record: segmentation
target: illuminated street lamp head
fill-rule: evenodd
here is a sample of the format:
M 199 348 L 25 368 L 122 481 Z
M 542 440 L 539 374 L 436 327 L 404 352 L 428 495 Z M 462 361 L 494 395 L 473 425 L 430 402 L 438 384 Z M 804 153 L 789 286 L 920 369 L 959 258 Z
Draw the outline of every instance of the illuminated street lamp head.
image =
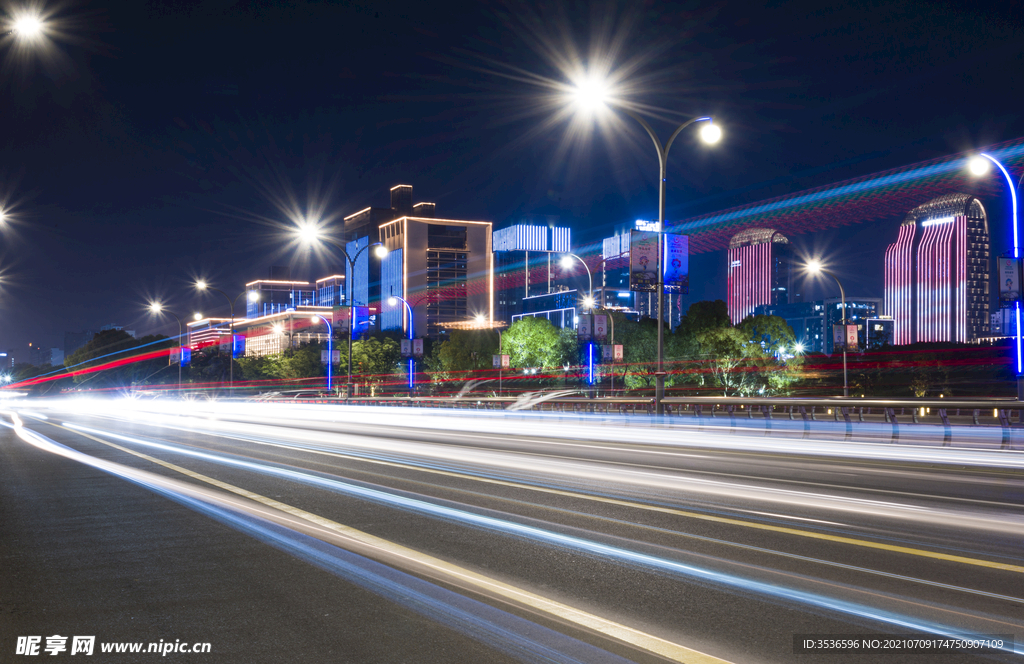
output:
M 595 301 L 593 297 L 588 296 L 583 298 L 583 304 L 585 308 L 589 309 L 593 307 L 595 303 Z
M 806 268 L 810 273 L 815 274 L 822 272 L 822 265 L 820 261 L 816 260 L 811 260 L 806 264 Z
M 560 260 L 560 264 L 563 269 L 571 269 L 573 264 L 573 260 L 571 256 L 563 256 Z
M 384 258 L 390 252 L 385 246 L 381 244 L 376 246 L 374 250 L 375 255 L 379 258 Z
M 321 234 L 316 224 L 307 221 L 299 225 L 297 232 L 301 244 L 307 246 L 312 245 L 319 241 Z
M 485 314 L 480 313 L 482 314 L 478 314 L 474 317 L 476 322 L 481 324 L 485 323 L 487 319 L 485 315 Z
M 969 164 L 969 168 L 972 174 L 979 176 L 987 174 L 990 169 L 990 162 L 983 157 L 977 156 L 970 160 Z
M 795 344 L 794 349 L 795 353 L 799 354 L 804 352 L 805 347 L 803 343 L 797 343 Z
M 277 323 L 272 326 L 273 332 L 277 334 L 281 334 L 283 331 L 283 327 L 281 324 Z
M 154 313 L 160 313 L 162 310 L 162 305 L 158 302 L 152 302 L 148 308 Z
M 202 280 L 200 280 L 195 283 L 195 287 L 199 290 L 205 290 L 208 286 L 206 282 Z
M 396 297 L 392 296 L 388 298 L 388 303 L 390 306 L 394 306 L 398 303 L 398 299 Z
M 195 321 L 199 321 L 203 319 L 203 315 L 201 313 L 197 312 L 198 313 L 195 313 L 193 317 Z
M 701 138 L 706 144 L 714 144 L 720 141 L 722 136 L 722 132 L 719 126 L 713 123 L 713 121 L 708 121 L 702 128 L 700 132 Z
M 572 92 L 573 101 L 580 110 L 589 113 L 593 113 L 603 109 L 608 99 L 609 88 L 605 80 L 596 77 L 590 76 L 577 82 Z
M 25 38 L 33 38 L 39 35 L 42 30 L 42 22 L 37 15 L 23 15 L 15 20 L 13 24 L 13 32 L 19 36 Z
M 260 299 L 260 295 L 259 291 L 252 290 L 247 293 L 247 300 L 250 302 L 255 302 Z

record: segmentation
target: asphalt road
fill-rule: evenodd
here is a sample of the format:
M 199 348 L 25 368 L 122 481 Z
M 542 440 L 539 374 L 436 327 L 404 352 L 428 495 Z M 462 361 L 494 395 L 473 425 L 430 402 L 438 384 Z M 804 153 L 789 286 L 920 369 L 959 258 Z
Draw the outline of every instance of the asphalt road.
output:
M 1018 661 L 1024 649 L 1024 452 L 893 446 L 762 437 L 628 419 L 415 411 L 411 409 L 202 403 L 48 402 L 0 407 L 0 661 L 45 661 L 314 662 L 925 662 Z M 1021 645 L 991 654 L 892 652 L 890 637 L 1009 635 Z M 795 652 L 795 634 L 832 647 L 831 635 L 880 640 L 871 652 Z M 70 654 L 73 636 L 95 636 L 94 652 Z M 47 654 L 47 637 L 66 637 L 66 651 Z M 100 651 L 135 642 L 142 653 Z M 36 635 L 40 655 L 22 654 Z M 209 653 L 182 651 L 208 642 Z

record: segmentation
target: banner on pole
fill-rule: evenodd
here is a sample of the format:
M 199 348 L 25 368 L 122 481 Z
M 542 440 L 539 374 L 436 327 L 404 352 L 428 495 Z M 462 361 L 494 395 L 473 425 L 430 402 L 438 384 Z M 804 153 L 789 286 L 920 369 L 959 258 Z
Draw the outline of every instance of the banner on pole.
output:
M 659 234 L 654 232 L 630 230 L 630 267 L 629 271 L 630 279 L 630 291 L 653 292 L 657 290 L 658 272 L 658 242 Z
M 681 294 L 688 294 L 688 236 L 684 235 L 665 233 L 664 238 L 664 289 L 666 293 Z
M 1013 307 L 1016 302 L 1021 299 L 1020 271 L 1019 260 L 1012 258 L 1003 256 L 998 259 L 998 272 L 997 277 L 999 285 L 999 301 L 1000 307 Z

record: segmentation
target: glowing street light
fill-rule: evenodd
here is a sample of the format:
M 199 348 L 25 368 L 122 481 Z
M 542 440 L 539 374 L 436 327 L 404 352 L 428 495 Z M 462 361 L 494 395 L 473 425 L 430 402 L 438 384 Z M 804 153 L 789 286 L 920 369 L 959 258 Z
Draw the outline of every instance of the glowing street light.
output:
M 348 367 L 347 398 L 351 398 L 352 390 L 352 341 L 355 309 L 353 300 L 355 265 L 360 254 L 370 247 L 374 247 L 373 253 L 380 260 L 388 254 L 388 249 L 380 242 L 368 244 L 357 251 L 354 257 L 350 257 L 344 246 L 338 241 L 321 233 L 317 224 L 306 221 L 295 230 L 302 246 L 312 246 L 319 242 L 323 242 L 342 252 L 349 265 L 349 273 L 350 277 L 346 280 L 349 292 L 347 299 L 350 311 L 348 342 Z
M 193 314 L 193 320 L 198 322 L 199 321 L 203 319 L 204 317 L 201 313 L 197 312 Z
M 27 14 L 16 18 L 12 25 L 12 32 L 19 37 L 27 39 L 32 39 L 38 37 L 42 33 L 43 23 L 41 19 L 36 15 Z
M 408 338 L 411 342 L 414 337 L 413 308 L 407 300 L 400 296 L 391 295 L 388 299 L 388 304 L 394 307 L 400 300 L 403 304 L 408 314 Z M 409 387 L 411 393 L 415 388 L 414 378 L 415 376 L 415 358 L 410 356 L 409 363 Z
M 325 317 L 319 314 L 312 314 L 310 319 L 313 324 L 317 323 L 318 319 L 323 321 L 327 325 L 328 331 L 328 350 L 327 373 L 327 389 L 329 393 L 332 389 L 332 373 L 333 351 L 332 341 L 333 337 L 333 328 L 329 320 Z
M 669 151 L 677 136 L 686 128 L 696 123 L 705 122 L 700 133 L 701 139 L 708 144 L 718 143 L 723 133 L 710 116 L 695 117 L 679 125 L 673 132 L 667 142 L 663 144 L 648 122 L 628 108 L 621 107 L 622 111 L 641 124 L 652 140 L 657 152 L 660 168 L 659 186 L 658 243 L 658 283 L 657 287 L 658 307 L 656 393 L 656 415 L 664 415 L 663 399 L 665 382 L 664 359 L 664 269 L 662 262 L 664 258 L 663 234 L 664 230 L 665 186 L 667 175 L 667 162 Z M 607 84 L 595 79 L 587 79 L 576 84 L 571 96 L 578 108 L 600 109 L 610 102 L 610 91 Z
M 178 323 L 179 329 L 179 333 L 177 338 L 177 342 L 180 354 L 182 346 L 181 342 L 183 331 L 182 321 L 179 317 L 171 312 L 164 310 L 163 305 L 159 302 L 155 301 L 150 303 L 149 308 L 152 313 L 156 315 L 160 315 L 165 313 L 172 316 Z M 179 354 L 178 367 L 178 391 L 180 397 L 182 384 L 181 373 L 182 359 Z
M 815 274 L 824 274 L 833 278 L 839 287 L 841 295 L 842 317 L 842 323 L 844 331 L 843 354 L 844 397 L 849 397 L 847 362 L 847 354 L 845 334 L 845 329 L 847 322 L 847 311 L 845 297 L 845 291 L 840 281 L 836 275 L 830 271 L 825 269 L 820 261 L 816 260 L 811 260 L 805 266 L 808 272 Z
M 1015 185 L 1007 169 L 994 157 L 986 153 L 981 153 L 969 161 L 968 165 L 972 174 L 979 176 L 987 174 L 990 170 L 990 165 L 995 165 L 1007 183 L 1011 198 L 1013 241 L 1013 259 L 1017 262 L 1018 278 L 1018 284 L 1024 277 L 1021 264 L 1021 255 L 1019 238 L 1018 191 L 1024 178 L 1024 173 Z M 1016 346 L 1017 396 L 1018 401 L 1024 401 L 1024 356 L 1022 356 L 1021 301 L 1018 297 L 1015 303 L 1016 335 Z

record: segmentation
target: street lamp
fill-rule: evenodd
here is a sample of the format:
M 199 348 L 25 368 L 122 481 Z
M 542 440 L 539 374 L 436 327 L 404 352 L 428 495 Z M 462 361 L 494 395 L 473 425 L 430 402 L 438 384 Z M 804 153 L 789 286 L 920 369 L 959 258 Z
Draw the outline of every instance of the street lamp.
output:
M 327 373 L 327 389 L 329 393 L 332 389 L 332 373 L 333 351 L 332 343 L 333 335 L 333 328 L 327 318 L 319 314 L 311 314 L 311 322 L 316 323 L 318 318 L 322 320 L 327 325 L 328 331 L 328 350 Z
M 23 39 L 33 39 L 41 35 L 43 28 L 43 22 L 38 15 L 30 14 L 25 14 L 16 18 L 11 25 L 11 33 Z
M 847 312 L 844 288 L 836 275 L 830 271 L 823 268 L 820 262 L 816 260 L 812 260 L 806 264 L 806 269 L 813 274 L 824 274 L 833 278 L 839 287 L 841 295 L 842 317 L 842 323 L 844 331 L 843 344 L 843 366 L 844 388 L 844 397 L 849 397 L 847 365 L 847 353 L 846 334 Z
M 1017 264 L 1018 278 L 1018 284 L 1024 283 L 1024 271 L 1022 271 L 1019 240 L 1018 215 L 1018 191 L 1024 178 L 1024 173 L 1015 185 L 1006 169 L 997 159 L 986 153 L 981 154 L 971 159 L 969 163 L 969 168 L 972 173 L 977 176 L 985 175 L 989 172 L 991 164 L 995 164 L 1005 179 L 1011 196 L 1013 240 L 1013 257 Z M 1022 363 L 1021 301 L 1019 296 L 1015 303 L 1016 337 L 1017 397 L 1018 401 L 1024 401 L 1024 363 Z
M 414 337 L 413 309 L 409 302 L 404 297 L 392 295 L 388 299 L 388 305 L 395 306 L 399 300 L 403 303 L 408 315 L 408 338 L 411 342 Z M 409 364 L 409 385 L 410 391 L 414 391 L 415 357 L 410 357 Z M 410 347 L 410 352 L 413 350 Z
M 670 149 L 676 138 L 684 129 L 696 123 L 706 122 L 699 135 L 705 143 L 712 144 L 717 143 L 722 137 L 721 129 L 713 123 L 713 118 L 709 116 L 695 117 L 679 125 L 673 132 L 667 142 L 663 144 L 648 122 L 628 108 L 620 109 L 639 123 L 652 139 L 658 155 L 660 170 L 659 187 L 658 240 L 658 282 L 657 286 L 658 302 L 657 364 L 655 405 L 657 415 L 664 415 L 663 403 L 665 382 L 664 361 L 664 246 L 663 242 L 665 197 L 665 185 L 667 177 L 667 160 Z M 576 86 L 574 96 L 580 106 L 591 110 L 603 108 L 609 99 L 607 86 L 596 80 L 591 79 Z
M 560 262 L 563 269 L 571 269 L 574 258 L 580 262 L 586 269 L 588 277 L 588 292 L 583 301 L 585 305 L 589 309 L 593 307 L 594 300 L 593 295 L 593 284 L 592 275 L 589 267 L 581 257 L 572 253 L 567 253 L 562 258 Z
M 350 257 L 344 246 L 332 238 L 322 235 L 316 225 L 307 223 L 299 226 L 296 232 L 302 244 L 308 246 L 316 242 L 324 242 L 334 248 L 340 250 L 348 262 L 349 268 L 347 281 L 349 310 L 348 359 L 347 398 L 351 398 L 352 390 L 352 341 L 355 311 L 353 302 L 355 265 L 361 253 L 370 247 L 374 247 L 374 253 L 377 258 L 382 259 L 388 254 L 388 250 L 381 242 L 369 243 L 357 251 L 354 257 Z
M 180 397 L 181 389 L 181 373 L 182 359 L 180 355 L 182 346 L 181 340 L 183 327 L 181 319 L 178 316 L 171 312 L 164 310 L 162 304 L 158 302 L 152 302 L 149 307 L 151 312 L 158 315 L 164 313 L 171 316 L 178 322 L 179 328 L 179 334 L 177 340 L 179 349 L 178 372 L 178 391 Z
M 230 308 L 229 331 L 229 391 L 233 389 L 233 371 L 234 337 L 233 329 L 234 317 L 234 305 L 238 298 L 245 294 L 245 291 L 233 300 L 223 291 L 209 286 L 204 280 L 200 280 L 195 283 L 195 287 L 201 291 L 214 291 L 223 295 L 228 302 Z

